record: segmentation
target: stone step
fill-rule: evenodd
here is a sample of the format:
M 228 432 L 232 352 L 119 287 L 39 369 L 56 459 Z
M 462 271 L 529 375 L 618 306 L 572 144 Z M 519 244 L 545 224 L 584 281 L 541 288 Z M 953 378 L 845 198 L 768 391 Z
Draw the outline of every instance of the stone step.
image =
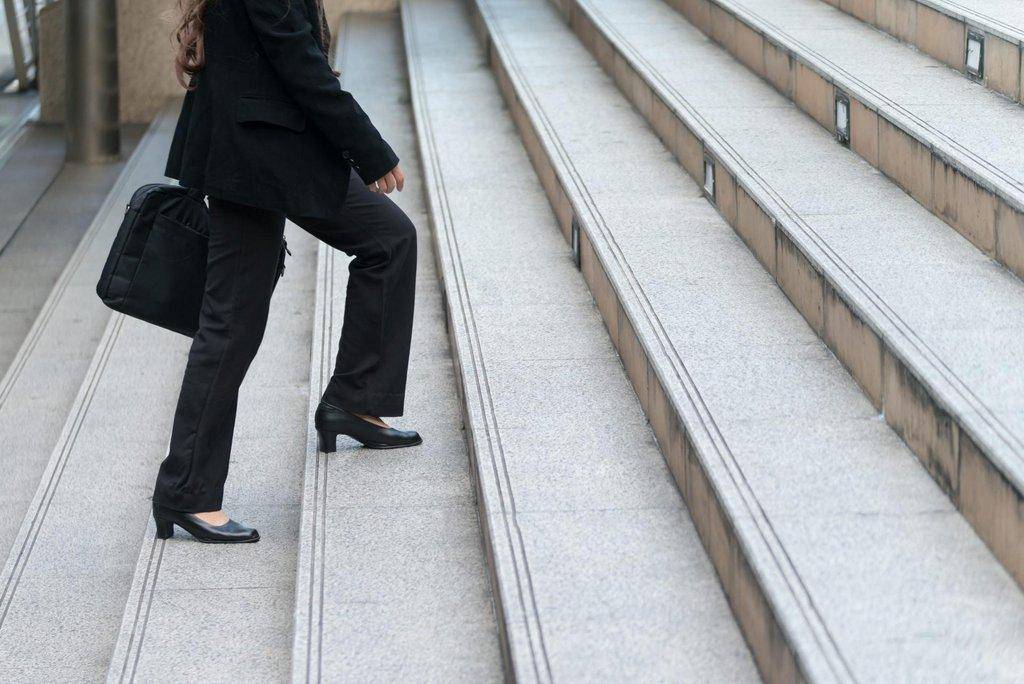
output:
M 0 170 L 5 165 L 18 141 L 27 133 L 30 127 L 30 122 L 38 119 L 39 111 L 39 97 L 36 91 L 31 90 L 23 92 L 0 93 Z
M 7 176 L 16 163 L 0 172 L 0 233 L 6 230 L 11 239 L 5 244 L 0 234 L 0 373 L 7 370 L 67 263 L 91 225 L 129 159 L 143 131 L 138 126 L 126 127 L 123 138 L 124 160 L 116 163 L 97 165 L 70 164 L 61 166 L 55 176 L 45 181 L 41 193 L 27 191 L 25 185 Z M 47 167 L 51 159 L 47 150 L 32 149 L 29 153 L 40 167 Z M 21 204 L 25 211 L 5 212 L 16 203 Z M 60 155 L 63 156 L 63 133 L 61 137 Z
M 817 0 L 670 0 L 672 4 L 696 27 L 705 33 L 839 139 L 975 245 L 1020 276 L 1024 275 L 1024 164 L 1014 143 L 1024 126 L 1024 109 L 944 69 L 936 69 L 934 61 Z
M 158 179 L 173 126 L 173 103 L 147 133 L 62 277 L 29 338 L 35 346 L 16 383 L 25 383 L 27 373 L 39 373 L 33 386 L 15 390 L 28 392 L 26 408 L 37 412 L 13 424 L 10 413 L 4 416 L 4 429 L 28 434 L 49 426 L 53 412 L 66 409 L 63 427 L 49 449 L 49 461 L 34 451 L 16 451 L 11 466 L 17 477 L 3 480 L 5 520 L 22 520 L 12 541 L 4 539 L 7 558 L 0 575 L 0 669 L 10 681 L 97 681 L 103 678 L 118 631 L 138 551 L 138 538 L 147 524 L 154 472 L 166 449 L 166 440 L 189 340 L 137 320 L 106 312 L 92 290 L 131 192 L 141 183 Z M 105 314 L 106 323 L 87 368 L 79 376 L 77 369 L 84 341 Z M 64 385 L 68 374 L 80 383 L 78 391 Z M 13 393 L 5 398 L 5 412 L 14 399 Z
M 5 513 L 0 519 L 0 558 L 6 558 L 54 449 L 108 323 L 111 313 L 95 295 L 95 285 L 131 195 L 138 186 L 161 177 L 178 105 L 174 103 L 157 118 L 137 146 L 67 262 L 27 333 L 21 333 L 22 341 L 0 382 L 0 444 L 4 444 L 4 477 L 0 479 L 0 507 Z M 12 279 L 27 286 L 32 282 L 19 270 L 28 263 L 13 265 L 1 255 L 0 285 L 7 286 Z M 33 263 L 29 248 L 44 247 L 55 255 L 60 245 L 41 245 L 26 233 L 24 254 L 19 243 L 11 244 L 11 256 L 21 255 Z M 41 258 L 35 257 L 33 278 L 51 267 Z M 69 172 L 67 181 L 84 180 L 82 172 Z M 16 314 L 20 305 L 4 305 L 6 313 Z M 12 284 L 17 299 L 28 295 Z M 54 203 L 54 212 L 62 212 L 61 203 Z
M 61 126 L 26 123 L 11 134 L 17 138 L 11 141 L 9 152 L 0 169 L 0 256 L 25 219 L 52 183 L 64 164 L 65 146 L 64 133 Z
M 1019 583 L 1024 582 L 1024 468 L 1024 377 L 1016 371 L 1017 359 L 1024 357 L 1020 321 L 1024 319 L 1024 283 L 973 248 L 871 167 L 834 143 L 831 136 L 663 3 L 653 0 L 566 0 L 577 33 L 693 178 L 704 186 L 706 169 L 712 173 L 710 193 L 719 212 L 737 231 L 815 331 L 847 367 L 887 422 L 895 429 Z
M 1019 102 L 1022 95 L 1022 76 L 1021 63 L 1024 46 L 1024 7 L 1015 0 L 972 0 L 969 5 L 945 0 L 823 0 L 830 4 L 919 49 L 985 86 Z M 972 40 L 982 44 L 982 59 L 971 66 L 981 65 L 981 73 L 968 69 L 967 57 L 969 33 Z
M 139 540 L 150 514 L 150 498 L 157 466 L 165 454 L 170 424 L 190 339 L 115 313 L 106 329 L 24 517 L 0 577 L 0 671 L 15 681 L 97 681 L 103 678 L 118 633 L 139 550 Z
M 539 0 L 475 0 L 476 24 L 486 37 L 492 67 L 567 240 L 579 246 L 581 267 L 700 534 L 764 678 L 769 681 L 989 681 L 1014 679 L 1024 666 L 1024 654 L 1016 646 L 1024 636 L 1024 597 L 1009 576 L 847 373 L 684 171 L 549 4 Z M 599 4 L 621 40 L 635 30 L 646 46 L 670 57 L 678 74 L 702 74 L 678 90 L 711 99 L 710 81 L 722 95 L 735 98 L 760 82 L 726 78 L 713 70 L 721 63 L 704 40 L 688 41 L 683 31 L 663 36 L 656 3 L 610 0 Z M 622 79 L 625 62 L 594 36 L 577 7 L 575 23 L 606 64 L 615 64 Z M 727 181 L 721 161 L 715 168 L 720 211 Z M 785 150 L 790 141 L 758 132 L 766 144 Z M 664 128 L 669 110 L 662 107 L 656 122 Z M 757 207 L 744 199 L 743 217 Z M 536 244 L 519 231 L 515 239 Z M 488 147 L 489 158 L 506 159 Z M 707 122 L 717 111 L 702 112 Z
M 258 528 L 262 538 L 258 544 L 233 547 L 197 543 L 179 529 L 169 541 L 158 540 L 151 520 L 143 536 L 120 627 L 107 673 L 107 682 L 208 681 L 264 682 L 285 681 L 289 675 L 301 480 L 308 401 L 308 384 L 317 252 L 317 241 L 290 223 L 285 231 L 292 254 L 287 260 L 287 269 L 274 294 L 268 326 L 261 349 L 249 371 L 240 394 L 229 480 L 225 492 L 225 508 L 234 517 Z M 156 470 L 147 471 L 140 487 L 151 486 Z M 171 382 L 167 389 L 175 391 L 179 384 Z
M 456 0 L 412 0 L 402 4 L 409 77 L 435 249 L 484 536 L 508 681 L 754 681 L 757 674 L 696 532 L 595 307 L 515 132 L 481 50 L 475 43 L 464 4 Z M 552 35 L 542 21 L 532 40 L 544 46 Z M 560 65 L 550 72 L 554 83 L 568 65 Z
M 306 453 L 294 612 L 295 633 L 292 655 L 292 681 L 500 681 L 500 655 L 465 441 L 461 429 L 451 360 L 431 250 L 431 229 L 424 210 L 421 179 L 409 106 L 398 16 L 393 14 L 345 16 L 338 41 L 338 65 L 343 80 L 400 155 L 407 180 L 404 192 L 390 195 L 414 221 L 420 236 L 415 318 L 405 416 L 392 422 L 416 426 L 424 438 L 423 446 L 392 451 L 367 450 L 341 436 L 336 454 L 318 453 L 313 414 L 333 369 L 344 313 L 348 258 L 327 246 L 320 249 L 317 276 L 315 324 L 309 384 Z

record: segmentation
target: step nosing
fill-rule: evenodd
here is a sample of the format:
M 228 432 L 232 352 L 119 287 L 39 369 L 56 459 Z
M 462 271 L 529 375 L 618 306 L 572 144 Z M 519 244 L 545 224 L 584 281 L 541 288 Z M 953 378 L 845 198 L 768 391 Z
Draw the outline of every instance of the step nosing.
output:
M 345 556 L 363 551 L 376 556 L 376 534 L 355 524 L 366 515 L 378 522 L 379 533 L 406 534 L 406 520 L 430 520 L 430 512 L 438 512 L 446 524 L 466 525 L 467 519 L 477 531 L 477 506 L 461 492 L 462 478 L 453 486 L 438 478 L 420 485 L 445 500 L 419 504 L 397 501 L 391 504 L 366 498 L 365 502 L 333 504 L 348 485 L 344 460 L 319 451 L 315 429 L 311 427 L 307 439 L 293 623 L 291 679 L 297 681 L 346 679 L 345 672 L 364 672 L 386 660 L 403 669 L 402 662 L 423 657 L 421 635 L 397 652 L 384 639 L 379 646 L 344 655 L 347 632 L 364 629 L 348 615 L 354 606 L 390 606 L 396 610 L 409 605 L 396 600 L 382 601 L 375 583 L 389 580 L 417 585 L 388 564 L 370 576 L 371 567 L 348 575 L 332 565 L 343 551 Z M 390 125 L 393 143 L 409 144 L 412 130 L 403 79 L 370 80 L 382 59 L 399 73 L 398 54 L 401 49 L 397 14 L 382 15 L 350 14 L 342 19 L 336 60 L 345 87 L 363 95 L 360 100 L 381 110 L 392 108 L 384 122 Z M 447 666 L 458 670 L 499 668 L 497 641 L 487 643 L 494 623 L 488 606 L 472 594 L 475 581 L 486 582 L 482 572 L 477 578 L 473 559 L 478 552 L 480 568 L 484 567 L 483 548 L 459 545 L 452 550 L 432 527 L 417 543 L 432 542 L 441 547 L 436 558 L 424 559 L 421 552 L 398 557 L 430 574 L 448 570 L 447 585 L 464 588 L 466 595 L 457 608 L 449 605 L 443 616 L 432 611 L 423 628 L 430 629 L 429 620 L 447 620 L 478 627 L 474 639 L 462 639 L 456 647 L 442 639 L 443 647 L 460 649 L 448 654 Z M 339 337 L 347 276 L 343 256 L 322 245 L 317 260 L 315 320 L 309 390 L 309 423 L 331 375 L 334 361 L 333 345 Z M 447 406 L 448 369 L 452 367 L 445 334 L 443 363 L 431 360 L 428 375 L 417 376 L 417 336 L 435 340 L 436 329 L 446 325 L 432 314 L 429 321 L 414 328 L 409 391 L 415 382 L 442 383 L 433 387 Z M 396 201 L 416 223 L 426 216 L 418 190 L 408 190 L 419 185 L 417 157 L 409 150 L 403 161 L 409 188 Z M 467 458 L 465 441 L 447 411 L 430 420 L 431 430 L 441 433 L 451 459 Z M 433 269 L 417 276 L 416 302 L 437 297 Z M 427 603 L 448 601 L 438 587 L 428 586 L 418 590 L 427 593 Z M 391 513 L 392 527 L 380 519 L 384 505 Z M 352 596 L 343 592 L 346 583 L 360 587 Z M 434 231 L 418 230 L 421 241 Z M 458 504 L 443 498 L 460 495 Z
M 450 183 L 445 173 L 455 162 L 446 145 L 452 145 L 452 115 L 450 109 L 434 105 L 430 98 L 442 99 L 435 84 L 446 67 L 435 60 L 420 60 L 418 21 L 424 19 L 429 30 L 441 30 L 429 20 L 431 11 L 459 16 L 463 13 L 456 2 L 407 2 L 404 13 L 414 105 L 428 193 L 433 213 L 437 251 L 445 284 L 454 344 L 464 375 L 462 379 L 470 440 L 474 442 L 480 480 L 481 514 L 493 532 L 489 536 L 495 601 L 505 626 L 506 677 L 548 681 L 565 671 L 565 659 L 574 660 L 580 672 L 603 672 L 602 667 L 615 667 L 605 649 L 586 657 L 586 661 L 565 651 L 571 639 L 563 629 L 545 627 L 565 620 L 547 607 L 560 601 L 558 588 L 578 574 L 569 568 L 552 567 L 562 548 L 577 554 L 572 543 L 536 537 L 536 522 L 551 518 L 547 525 L 560 524 L 575 516 L 604 516 L 622 514 L 630 518 L 636 513 L 653 513 L 659 525 L 668 525 L 665 514 L 685 516 L 682 506 L 641 510 L 549 512 L 534 511 L 527 502 L 520 507 L 520 485 L 529 488 L 524 472 L 512 477 L 502 470 L 513 464 L 508 459 L 498 462 L 506 448 L 504 437 L 508 435 L 500 420 L 495 425 L 493 404 L 510 400 L 506 387 L 490 386 L 490 395 L 484 393 L 488 367 L 500 363 L 489 356 L 494 348 L 480 337 L 482 321 L 475 314 L 475 292 L 486 290 L 487 278 L 480 284 L 464 265 L 479 257 L 466 251 L 462 242 L 485 241 L 486 231 L 473 229 L 474 202 L 461 200 L 458 183 Z M 529 174 L 534 189 L 523 189 L 529 205 L 535 207 L 534 196 L 544 205 L 543 218 L 532 210 L 521 220 L 546 223 L 553 235 L 558 235 L 558 224 L 535 179 L 520 142 L 502 114 L 489 130 L 474 132 L 503 140 L 499 153 L 513 160 L 501 167 L 507 175 Z M 599 567 L 574 582 L 583 595 L 595 594 L 590 600 L 615 600 L 611 582 L 621 583 L 623 593 L 636 590 L 627 577 L 608 576 Z M 477 88 L 460 94 L 473 112 L 473 102 L 489 113 L 502 112 L 500 95 L 490 74 L 487 79 L 472 79 Z M 641 468 L 646 480 L 649 467 L 656 464 L 658 481 L 672 488 L 671 497 L 679 497 L 653 445 L 636 445 L 645 463 Z M 509 540 L 507 529 L 513 522 L 527 537 L 526 554 L 520 559 L 516 540 Z M 564 479 L 568 497 L 581 488 L 585 497 L 588 484 L 574 473 Z M 479 29 L 476 16 L 459 20 L 458 37 L 472 42 L 470 26 Z M 580 276 L 569 269 L 549 286 L 560 289 Z M 635 552 L 648 561 L 658 553 L 654 547 L 636 545 Z M 491 50 L 491 40 L 480 35 L 482 46 L 478 53 L 482 57 Z M 573 459 L 587 458 L 588 447 L 571 451 Z M 636 401 L 634 395 L 621 399 L 616 391 L 614 403 Z M 500 498 L 509 491 L 506 483 L 512 487 L 514 500 Z M 593 494 L 592 501 L 609 501 L 598 494 Z M 486 59 L 476 67 L 484 73 Z M 446 30 L 456 30 L 452 25 L 442 23 Z M 582 625 L 585 615 L 578 616 L 577 624 Z M 618 367 L 615 374 L 621 377 L 623 369 Z M 742 667 L 749 667 L 749 661 L 744 658 Z M 431 8 L 417 11 L 410 7 Z M 595 659 L 607 664 L 597 666 Z M 574 616 L 565 616 L 571 624 Z M 429 80 L 423 75 L 429 69 Z M 650 661 L 648 667 L 659 667 Z
M 670 339 L 621 250 L 616 246 L 612 250 L 618 266 L 626 275 L 636 304 L 643 311 L 645 323 L 651 326 L 678 384 L 682 385 L 691 407 L 698 415 L 697 419 L 718 458 L 726 467 L 735 490 L 751 518 L 756 521 L 761 543 L 766 547 L 793 598 L 820 648 L 831 675 L 841 680 L 853 681 L 853 674 L 824 623 L 793 565 L 787 559 L 780 540 L 771 527 L 766 514 L 750 487 L 744 485 L 745 479 L 724 437 L 702 399 L 698 388 L 690 377 L 685 365 L 674 349 Z M 610 245 L 615 245 L 604 220 L 590 195 L 589 190 L 579 177 L 566 150 L 558 142 L 558 137 L 542 108 L 534 104 L 532 119 L 538 120 L 548 129 L 547 133 L 555 142 L 555 152 L 564 165 L 570 169 L 570 176 L 592 219 L 601 229 L 598 234 Z M 490 18 L 489 32 L 503 57 L 503 63 L 509 72 L 518 71 L 518 64 L 499 39 L 493 36 L 501 34 L 501 28 L 494 25 L 494 19 Z M 518 77 L 517 88 L 535 100 L 531 87 L 525 78 Z M 490 13 L 479 1 L 476 6 L 485 17 Z M 665 372 L 662 364 L 653 364 L 659 376 Z M 740 536 L 742 544 L 757 543 L 745 536 Z M 749 558 L 755 557 L 748 550 L 744 555 Z
M 0 382 L 0 411 L 6 401 L 37 344 L 61 299 L 70 286 L 73 279 L 104 224 L 109 221 L 111 212 L 119 208 L 115 206 L 119 190 L 126 187 L 148 147 L 156 137 L 155 124 L 148 129 L 119 174 L 105 200 L 101 205 L 89 227 L 62 271 L 46 300 L 37 315 L 33 325 Z
M 27 131 L 27 126 L 30 121 L 38 116 L 40 109 L 38 102 L 21 111 L 7 127 L 4 131 L 0 132 L 0 171 L 10 159 L 14 148 Z
M 447 247 L 445 256 L 452 261 L 459 312 L 463 319 L 461 329 L 453 334 L 453 338 L 464 337 L 471 360 L 473 376 L 472 388 L 477 395 L 477 410 L 481 411 L 483 419 L 483 444 L 486 448 L 498 492 L 497 511 L 488 510 L 502 518 L 505 545 L 503 551 L 511 557 L 520 611 L 523 616 L 522 625 L 527 633 L 527 644 L 531 652 L 534 675 L 538 680 L 550 682 L 553 678 L 536 601 L 532 588 L 524 541 L 518 524 L 513 493 L 501 444 L 493 402 L 484 365 L 478 331 L 468 293 L 451 211 L 435 145 L 430 116 L 417 116 L 417 126 L 421 133 L 420 144 L 426 151 L 422 156 L 432 167 L 425 174 L 427 183 L 431 188 L 430 197 L 437 196 L 440 215 L 440 227 L 435 220 L 435 236 L 443 232 Z M 419 86 L 425 80 L 419 70 L 421 65 L 410 58 L 410 72 L 417 75 L 410 78 L 413 101 L 419 103 L 419 111 L 429 111 Z M 415 23 L 411 21 L 409 5 L 403 2 L 407 54 L 417 54 Z M 450 297 L 445 297 L 450 308 L 452 304 Z M 460 349 L 459 358 L 464 358 Z
M 532 46 L 528 40 L 520 40 L 525 34 L 522 27 L 509 22 L 513 48 L 505 45 L 505 41 L 502 20 L 515 15 L 516 10 L 506 5 L 486 0 L 476 0 L 477 11 L 488 30 L 494 71 L 505 95 L 509 108 L 518 117 L 521 113 L 524 123 L 516 118 L 523 140 L 546 189 L 551 203 L 561 215 L 561 203 L 565 200 L 568 204 L 565 215 L 573 217 L 574 222 L 578 221 L 583 229 L 580 233 L 587 236 L 593 254 L 590 268 L 594 268 L 596 283 L 588 277 L 594 295 L 598 300 L 607 293 L 599 293 L 595 287 L 605 291 L 610 286 L 622 309 L 619 314 L 619 327 L 627 325 L 628 340 L 632 340 L 635 333 L 649 364 L 648 384 L 655 382 L 652 378 L 656 376 L 664 394 L 656 399 L 652 388 L 649 400 L 655 407 L 654 401 L 662 401 L 665 397 L 676 406 L 673 410 L 682 422 L 697 426 L 692 433 L 685 436 L 694 442 L 687 442 L 684 448 L 701 450 L 720 463 L 724 460 L 728 460 L 729 456 L 723 453 L 712 432 L 716 426 L 707 424 L 698 413 L 700 407 L 693 405 L 701 399 L 695 398 L 685 385 L 686 364 L 678 365 L 677 359 L 673 359 L 671 350 L 665 348 L 664 324 L 656 318 L 652 318 L 643 294 L 636 291 L 638 277 L 627 269 L 622 269 L 623 262 L 628 266 L 638 253 L 642 256 L 647 253 L 633 249 L 633 255 L 623 259 L 621 249 L 615 244 L 617 239 L 613 234 L 609 240 L 609 228 L 599 206 L 596 206 L 586 187 L 587 181 L 581 182 L 570 152 L 567 147 L 587 148 L 580 141 L 581 119 L 562 114 L 562 110 L 555 112 L 555 107 L 560 106 L 560 98 L 546 97 L 548 105 L 540 102 L 545 96 L 538 97 L 534 92 L 530 79 L 534 77 L 541 79 L 541 66 L 520 66 L 515 56 L 517 50 L 528 52 Z M 878 511 L 850 512 L 847 517 L 859 520 L 871 520 L 888 519 L 894 516 L 905 519 L 909 514 L 920 520 L 932 519 L 945 521 L 962 533 L 965 529 L 980 549 L 985 549 L 966 525 L 960 513 L 950 504 L 937 504 L 928 510 L 912 511 Z M 562 10 L 573 31 L 578 33 L 586 48 L 601 55 L 597 59 L 608 73 L 611 80 L 611 59 L 607 44 L 600 43 L 588 33 L 594 26 L 588 26 L 582 19 L 577 25 L 577 16 L 582 2 L 569 3 L 557 2 L 558 8 Z M 649 96 L 637 85 L 632 91 L 628 78 L 625 82 L 619 81 L 619 60 L 616 56 L 614 80 L 628 100 L 633 100 L 635 111 L 633 115 L 648 119 L 653 125 L 660 138 L 659 124 L 650 121 L 660 116 L 663 128 L 665 125 L 664 111 L 652 109 Z M 732 495 L 726 490 L 735 486 L 735 480 L 725 484 L 722 479 L 733 475 L 726 464 L 719 466 L 711 465 L 706 468 L 707 477 L 713 482 L 718 478 L 718 483 L 710 486 L 717 488 L 721 504 L 727 510 L 741 510 L 733 506 L 740 506 L 748 512 L 751 508 L 751 502 L 742 500 L 741 494 Z M 831 661 L 838 669 L 831 668 L 823 657 L 820 662 L 809 663 L 802 659 L 802 667 L 816 668 L 811 675 L 805 669 L 803 674 L 811 679 L 854 679 L 849 662 L 844 658 L 840 661 Z M 741 522 L 745 519 L 741 513 L 733 519 L 734 525 L 740 527 L 726 533 L 735 534 L 741 554 L 751 558 L 757 558 L 756 552 L 752 552 L 747 540 L 761 538 L 761 530 L 756 530 L 756 513 L 747 517 L 748 523 Z M 571 82 L 579 85 L 580 91 L 575 94 L 582 108 L 596 104 L 598 94 L 603 92 L 603 83 L 600 89 L 580 74 Z M 1002 573 L 1003 589 L 1017 591 L 1017 587 L 1013 586 L 1002 567 L 986 553 L 985 567 L 998 573 Z M 804 654 L 818 651 L 823 646 L 821 641 L 813 641 L 810 633 L 804 632 L 804 640 L 799 643 L 805 649 Z M 920 477 L 924 477 L 910 449 L 899 441 L 899 449 Z M 667 446 L 659 433 L 659 441 L 663 449 L 670 448 L 673 453 L 666 452 L 666 460 L 688 458 L 685 454 L 681 457 L 675 454 L 675 446 Z M 565 127 L 572 135 L 572 146 L 566 146 L 560 137 L 559 127 Z M 931 480 L 927 480 L 931 488 L 929 498 L 941 497 L 943 502 L 948 501 Z M 793 587 L 783 588 L 775 584 L 773 589 L 764 595 L 776 597 L 771 591 L 792 591 Z M 837 648 L 840 657 L 845 651 L 838 648 L 833 635 L 818 634 L 825 639 L 833 638 L 831 645 Z M 582 91 L 587 88 L 594 88 L 593 102 L 589 102 Z M 834 372 L 843 376 L 846 382 L 852 382 L 845 370 L 837 366 Z M 784 638 L 791 639 L 794 633 L 799 634 L 799 626 L 796 632 L 791 631 L 792 623 L 783 626 L 789 636 Z M 551 106 L 551 115 L 558 119 L 557 125 L 549 121 L 545 106 Z M 591 169 L 591 174 L 599 183 L 603 181 L 604 175 Z M 763 576 L 758 580 L 768 587 L 772 587 L 772 580 Z M 654 422 L 655 414 L 662 408 L 652 408 L 647 411 Z M 637 239 L 631 229 L 622 234 L 633 240 Z M 671 436 L 664 438 L 669 441 L 675 439 L 672 427 L 666 427 Z M 786 515 L 770 517 L 775 522 L 784 521 Z M 643 77 L 641 70 L 634 63 L 630 66 Z M 606 30 L 597 22 L 593 22 L 599 32 Z M 817 612 L 812 619 L 822 620 L 821 612 Z M 638 342 L 625 341 L 620 344 L 632 346 Z M 885 429 L 887 435 L 893 435 L 893 431 L 887 425 Z M 778 562 L 763 557 L 758 562 Z M 601 109 L 596 109 L 594 116 L 601 116 Z M 687 412 L 698 415 L 692 421 Z M 744 249 L 754 250 L 748 242 Z M 654 135 L 645 129 L 645 133 L 636 135 Z M 664 300 L 658 305 L 664 307 L 668 302 Z M 617 216 L 616 220 L 626 220 L 624 216 Z M 598 69 L 587 64 L 586 69 Z M 810 615 L 804 615 L 800 620 L 806 620 Z M 924 566 L 931 567 L 925 558 Z M 634 380 L 639 394 L 641 389 Z M 722 214 L 726 224 L 730 221 Z M 627 365 L 626 352 L 622 352 Z M 725 517 L 735 515 L 730 511 Z M 533 147 L 539 147 L 541 151 L 535 151 Z M 703 380 L 708 381 L 706 371 Z M 664 277 L 660 270 L 657 276 Z M 700 497 L 707 497 L 706 493 L 702 493 Z M 607 275 L 600 274 L 606 269 Z M 835 611 L 830 609 L 833 618 Z M 528 75 L 521 73 L 522 68 Z M 780 539 L 772 530 L 775 538 Z M 700 505 L 705 505 L 703 498 Z M 659 96 L 655 89 L 655 97 Z M 521 45 L 515 44 L 516 39 Z M 668 229 L 667 223 L 663 229 Z M 646 277 L 652 277 L 649 272 Z M 759 633 L 755 638 L 760 639 Z M 764 668 L 762 673 L 767 675 Z M 708 523 L 714 525 L 722 523 Z
M 26 567 L 29 562 L 40 531 L 49 511 L 52 500 L 61 483 L 67 461 L 76 444 L 80 428 L 88 414 L 99 381 L 107 367 L 113 347 L 122 329 L 123 315 L 117 314 L 112 318 L 103 340 L 97 350 L 93 366 L 87 375 L 59 442 L 47 467 L 48 472 L 41 481 L 35 497 L 25 515 L 25 522 L 17 540 L 12 548 L 3 572 L 5 586 L 0 594 L 0 630 L 2 628 Z
M 926 145 L 945 162 L 977 180 L 984 189 L 1001 196 L 1015 209 L 1024 212 L 1024 180 L 1001 168 L 893 100 L 769 20 L 751 9 L 731 0 L 708 0 L 734 15 L 738 19 L 785 49 L 842 90 L 855 95 L 878 114 L 907 131 Z
M 842 258 L 762 176 L 750 166 L 717 130 L 632 46 L 598 10 L 581 0 L 575 4 L 589 14 L 615 44 L 654 87 L 667 94 L 678 116 L 694 128 L 704 131 L 704 142 L 716 157 L 729 162 L 739 184 L 746 177 L 745 188 L 775 210 L 775 221 L 802 246 L 803 253 L 830 281 L 839 292 L 846 293 L 847 302 L 868 321 L 877 326 L 891 347 L 911 368 L 920 368 L 921 363 L 914 361 L 915 356 L 930 366 L 939 377 L 919 376 L 917 380 L 932 388 L 937 399 L 950 413 L 962 416 L 975 441 L 987 447 L 997 456 L 996 464 L 1019 489 L 1024 490 L 1024 441 L 998 419 L 994 411 L 973 394 L 966 382 L 959 378 L 910 327 Z M 991 429 L 986 431 L 978 427 L 976 417 L 984 419 Z M 935 386 L 937 379 L 948 386 L 947 391 Z M 869 307 L 875 307 L 876 315 L 867 313 Z M 880 325 L 879 318 L 883 316 L 885 323 Z
M 1020 47 L 1024 47 L 1024 28 L 1013 25 L 974 9 L 958 3 L 947 0 L 912 0 L 913 2 L 927 6 L 941 13 L 967 23 L 976 25 L 997 36 L 1016 44 Z

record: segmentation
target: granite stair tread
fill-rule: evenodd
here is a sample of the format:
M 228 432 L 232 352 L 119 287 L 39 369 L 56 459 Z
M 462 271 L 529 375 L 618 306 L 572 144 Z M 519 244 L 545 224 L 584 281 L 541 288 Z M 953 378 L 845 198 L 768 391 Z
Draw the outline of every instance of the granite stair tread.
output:
M 502 676 L 498 637 L 452 367 L 431 247 L 432 234 L 426 214 L 405 76 L 401 30 L 396 12 L 377 14 L 346 14 L 338 38 L 337 66 L 345 88 L 351 90 L 401 157 L 406 178 L 405 191 L 389 195 L 418 227 L 418 257 L 414 328 L 404 417 L 387 419 L 395 426 L 417 428 L 425 441 L 421 446 L 387 451 L 365 449 L 341 435 L 336 453 L 319 453 L 312 415 L 332 372 L 344 313 L 348 257 L 322 245 L 317 265 L 312 363 L 308 376 L 307 424 L 303 428 L 305 469 L 301 494 L 301 524 L 293 606 L 292 681 L 500 681 Z
M 905 679 L 1011 679 L 1024 664 L 1013 645 L 1024 636 L 1024 598 L 1012 579 L 851 378 L 737 236 L 566 25 L 554 6 L 539 0 L 475 0 L 480 25 L 490 47 L 493 68 L 566 232 L 574 219 L 582 228 L 583 266 L 631 376 L 689 505 L 766 680 L 792 674 L 754 609 L 746 573 L 750 571 L 801 675 L 812 681 Z M 727 62 L 699 51 L 705 40 L 683 42 L 682 32 L 660 39 L 655 18 L 671 21 L 657 3 L 603 2 L 601 8 L 623 34 L 629 29 L 672 56 L 673 74 Z M 761 82 L 741 80 L 742 72 L 715 91 L 692 84 L 682 91 L 702 99 L 741 97 Z M 702 111 L 704 117 L 737 115 L 734 107 Z M 774 137 L 770 139 L 780 156 L 789 150 Z
M 1019 504 L 1024 487 L 1024 412 L 1019 411 L 1024 377 L 1015 370 L 1024 354 L 1020 323 L 1024 318 L 1024 283 L 972 246 L 869 165 L 835 143 L 834 138 L 667 5 L 657 0 L 570 0 L 579 22 L 589 22 L 619 69 L 617 80 L 628 85 L 634 102 L 692 176 L 703 178 L 703 158 L 711 159 L 715 175 L 715 203 L 723 217 L 737 228 L 807 321 L 853 373 L 870 398 L 1019 582 L 1024 582 L 1024 521 Z M 729 84 L 727 88 L 707 88 L 709 83 Z
M 702 681 L 752 681 L 756 671 L 637 401 L 515 132 L 472 32 L 465 6 L 454 0 L 413 0 L 402 5 L 407 57 L 426 189 L 467 434 L 470 444 L 508 678 L 522 681 L 691 679 Z

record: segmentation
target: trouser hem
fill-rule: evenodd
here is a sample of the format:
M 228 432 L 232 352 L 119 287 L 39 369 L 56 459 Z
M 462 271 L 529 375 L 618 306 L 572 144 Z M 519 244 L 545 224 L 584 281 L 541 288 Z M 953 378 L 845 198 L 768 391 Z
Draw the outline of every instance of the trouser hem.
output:
M 398 417 L 404 414 L 404 396 L 389 394 L 365 394 L 360 396 L 345 398 L 334 395 L 329 396 L 326 394 L 321 398 L 321 402 L 349 412 L 380 417 Z
M 180 498 L 176 500 L 166 500 L 154 496 L 152 500 L 153 505 L 162 507 L 180 513 L 191 513 L 191 514 L 217 511 L 222 509 L 223 501 L 210 499 Z

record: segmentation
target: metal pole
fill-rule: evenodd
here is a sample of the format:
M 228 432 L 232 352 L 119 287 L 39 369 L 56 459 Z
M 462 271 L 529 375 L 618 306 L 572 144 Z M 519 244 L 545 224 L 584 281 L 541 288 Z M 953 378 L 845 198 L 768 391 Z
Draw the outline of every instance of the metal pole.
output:
M 14 75 L 17 81 L 19 90 L 25 90 L 30 86 L 32 74 L 30 74 L 31 60 L 30 47 L 27 34 L 23 31 L 25 15 L 24 10 L 24 5 L 14 0 L 4 0 L 4 12 L 10 40 L 14 65 Z M 0 86 L 6 86 L 6 83 L 0 83 Z
M 65 0 L 64 5 L 66 28 L 66 102 L 67 160 L 88 163 L 103 163 L 117 160 L 120 156 L 119 99 L 117 49 L 117 13 L 115 0 Z
M 39 6 L 35 0 L 24 0 L 25 9 L 28 26 L 29 36 L 29 42 L 31 49 L 33 62 L 38 66 L 39 59 L 38 16 Z

